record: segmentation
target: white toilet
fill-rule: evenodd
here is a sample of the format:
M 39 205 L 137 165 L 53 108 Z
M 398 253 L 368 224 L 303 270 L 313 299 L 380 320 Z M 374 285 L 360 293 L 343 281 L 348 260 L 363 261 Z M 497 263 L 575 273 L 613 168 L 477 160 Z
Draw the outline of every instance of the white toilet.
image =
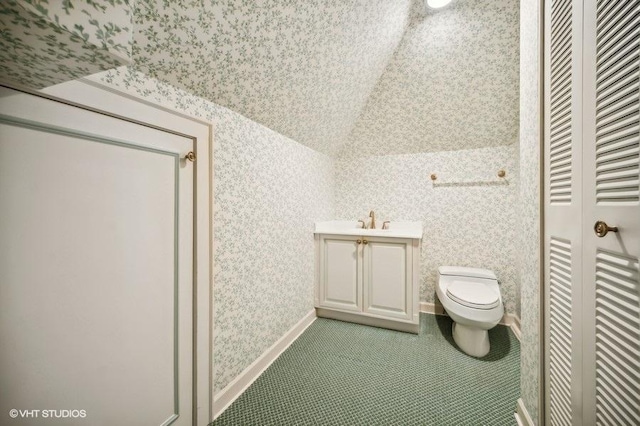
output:
M 474 357 L 484 357 L 490 349 L 488 330 L 497 325 L 504 314 L 504 309 L 498 282 L 494 273 L 486 269 L 451 266 L 441 266 L 438 270 L 438 282 L 436 288 L 437 294 L 445 310 L 453 320 L 452 332 L 454 340 L 461 350 Z

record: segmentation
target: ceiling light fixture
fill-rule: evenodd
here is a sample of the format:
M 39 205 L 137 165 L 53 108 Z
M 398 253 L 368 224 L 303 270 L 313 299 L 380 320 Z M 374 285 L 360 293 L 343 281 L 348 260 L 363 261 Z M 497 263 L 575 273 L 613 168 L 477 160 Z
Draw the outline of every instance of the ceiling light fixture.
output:
M 452 1 L 450 0 L 426 0 L 426 4 L 429 8 L 434 9 L 438 9 L 443 7 L 447 5 Z

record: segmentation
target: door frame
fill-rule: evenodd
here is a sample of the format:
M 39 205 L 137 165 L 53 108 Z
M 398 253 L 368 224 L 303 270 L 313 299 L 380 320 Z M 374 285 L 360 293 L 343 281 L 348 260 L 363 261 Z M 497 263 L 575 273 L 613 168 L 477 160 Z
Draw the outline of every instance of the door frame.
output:
M 195 148 L 196 160 L 193 164 L 194 169 L 193 232 L 193 302 L 192 394 L 193 425 L 206 425 L 213 420 L 213 315 L 213 258 L 213 127 L 211 123 L 147 101 L 141 98 L 93 80 L 82 79 L 64 83 L 37 91 L 24 88 L 0 85 L 32 95 L 173 134 L 191 139 Z
M 538 114 L 537 126 L 538 130 L 537 153 L 538 158 L 537 177 L 539 191 L 537 199 L 538 223 L 538 247 L 535 253 L 538 258 L 537 282 L 538 290 L 538 337 L 535 342 L 538 346 L 537 351 L 538 367 L 537 371 L 538 383 L 537 392 L 538 414 L 537 418 L 532 418 L 528 411 L 522 398 L 518 399 L 515 410 L 516 421 L 520 425 L 526 426 L 545 425 L 545 413 L 547 409 L 546 400 L 546 370 L 545 359 L 547 341 L 546 340 L 546 326 L 548 321 L 545 308 L 546 304 L 545 273 L 545 211 L 544 202 L 546 194 L 545 187 L 545 92 L 546 88 L 545 73 L 546 62 L 545 57 L 546 29 L 545 17 L 546 3 L 551 0 L 535 0 L 537 28 L 537 36 L 538 48 L 535 54 L 538 60 L 537 79 L 536 83 L 538 92 L 537 106 Z

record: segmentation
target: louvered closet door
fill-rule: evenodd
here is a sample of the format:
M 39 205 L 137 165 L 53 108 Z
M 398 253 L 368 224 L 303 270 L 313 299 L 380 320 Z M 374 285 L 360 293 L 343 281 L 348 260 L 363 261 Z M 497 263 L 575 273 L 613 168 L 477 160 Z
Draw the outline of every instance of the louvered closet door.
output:
M 640 53 L 640 0 L 551 0 L 546 2 L 545 99 L 545 210 L 546 378 L 546 425 L 640 425 L 640 208 L 639 165 L 640 117 L 639 94 Z M 618 230 L 599 237 L 594 228 L 598 220 Z
M 581 37 L 580 22 L 574 18 L 581 15 L 581 1 L 551 0 L 545 3 L 546 28 L 545 65 L 545 232 L 544 240 L 545 248 L 546 342 L 546 371 L 545 390 L 547 401 L 547 424 L 558 425 L 581 425 L 581 415 L 578 397 L 582 384 L 580 370 L 582 362 L 580 317 L 582 301 L 580 283 L 582 279 L 581 252 L 582 248 L 581 215 L 582 198 L 581 157 L 582 130 L 580 124 L 582 104 L 581 94 L 580 51 L 574 47 Z
M 584 141 L 583 145 L 584 177 L 584 252 L 584 356 L 583 373 L 585 388 L 583 399 L 585 424 L 620 425 L 640 425 L 640 282 L 639 276 L 640 232 L 639 153 L 640 129 L 639 83 L 640 61 L 640 0 L 599 0 L 585 1 L 584 26 Z M 618 226 L 618 232 L 597 237 L 593 228 L 597 220 L 605 221 L 609 226 Z

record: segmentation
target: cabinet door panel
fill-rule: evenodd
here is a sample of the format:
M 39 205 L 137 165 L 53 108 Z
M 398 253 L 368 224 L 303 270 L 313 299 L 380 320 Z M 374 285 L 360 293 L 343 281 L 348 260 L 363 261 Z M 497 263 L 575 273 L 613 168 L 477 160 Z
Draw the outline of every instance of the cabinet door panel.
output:
M 10 409 L 73 409 L 86 411 L 86 422 L 53 418 L 51 424 L 132 425 L 192 425 L 193 381 L 193 343 L 194 166 L 181 164 L 180 158 L 196 147 L 191 139 L 81 108 L 2 88 L 0 92 L 0 322 L 0 411 L 3 418 Z M 30 416 L 18 417 L 9 424 L 48 424 Z M 123 102 L 124 110 L 143 107 Z
M 351 311 L 361 311 L 362 304 L 361 299 L 361 287 L 360 282 L 361 278 L 360 265 L 358 261 L 359 246 L 354 238 L 347 238 L 336 236 L 322 237 L 321 250 L 320 303 L 320 307 L 325 307 Z
M 364 312 L 400 319 L 411 319 L 412 279 L 412 267 L 411 242 L 407 240 L 392 241 L 383 239 L 369 239 L 364 251 L 364 263 L 365 303 Z

